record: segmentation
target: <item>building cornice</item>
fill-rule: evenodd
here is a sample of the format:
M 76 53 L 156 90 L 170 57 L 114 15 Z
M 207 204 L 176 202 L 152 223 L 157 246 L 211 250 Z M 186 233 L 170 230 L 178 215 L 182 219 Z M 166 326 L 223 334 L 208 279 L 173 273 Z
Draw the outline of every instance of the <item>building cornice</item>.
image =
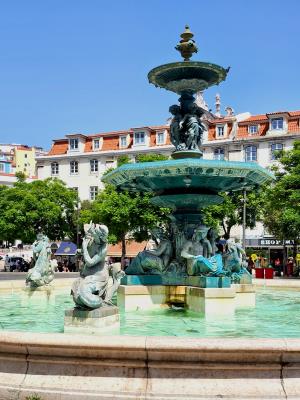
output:
M 43 156 L 38 156 L 34 159 L 37 161 L 42 161 L 53 160 L 66 159 L 87 158 L 101 156 L 116 156 L 126 154 L 136 154 L 154 152 L 167 152 L 175 149 L 173 145 L 163 145 L 161 146 L 149 147 L 129 149 L 119 150 L 100 151 L 82 152 L 77 152 L 73 154 L 72 153 L 66 154 L 51 155 Z
M 208 147 L 212 146 L 215 147 L 219 147 L 223 145 L 234 144 L 239 144 L 257 142 L 273 141 L 277 141 L 296 138 L 300 139 L 300 131 L 296 133 L 288 133 L 280 135 L 272 135 L 256 136 L 252 136 L 241 138 L 236 138 L 232 140 L 228 139 L 222 140 L 206 141 L 208 142 L 203 143 L 203 147 Z

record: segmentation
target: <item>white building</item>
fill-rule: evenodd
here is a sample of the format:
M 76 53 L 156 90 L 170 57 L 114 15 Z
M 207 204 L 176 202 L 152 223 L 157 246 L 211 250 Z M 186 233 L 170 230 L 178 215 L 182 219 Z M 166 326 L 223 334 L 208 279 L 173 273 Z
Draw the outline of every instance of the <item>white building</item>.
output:
M 38 179 L 44 179 L 50 177 L 57 177 L 61 179 L 71 188 L 77 190 L 81 200 L 93 200 L 102 187 L 101 177 L 108 168 L 116 167 L 118 156 L 125 154 L 134 160 L 138 154 L 152 152 L 169 155 L 174 149 L 170 142 L 168 125 L 134 128 L 127 131 L 110 132 L 91 135 L 75 134 L 68 134 L 65 138 L 54 140 L 51 150 L 48 154 L 36 157 Z M 229 106 L 225 117 L 216 117 L 208 113 L 206 118 L 207 130 L 203 144 L 204 158 L 234 161 L 256 162 L 266 168 L 270 168 L 275 162 L 275 152 L 283 149 L 288 150 L 292 148 L 295 140 L 300 138 L 300 111 L 290 111 L 276 112 L 252 116 L 248 113 L 234 115 L 232 110 Z M 263 237 L 266 232 L 261 224 L 257 224 L 256 229 L 245 233 L 248 238 L 254 238 Z M 241 237 L 241 229 L 234 229 L 233 236 Z
M 134 128 L 127 131 L 110 132 L 93 135 L 72 134 L 68 135 L 63 139 L 54 140 L 51 150 L 47 155 L 36 157 L 37 165 L 37 174 L 39 179 L 45 179 L 49 177 L 56 177 L 61 179 L 66 183 L 68 187 L 78 191 L 78 194 L 81 200 L 93 200 L 102 187 L 101 177 L 106 170 L 117 165 L 117 159 L 120 155 L 127 154 L 133 161 L 138 154 L 156 152 L 169 155 L 174 147 L 169 142 L 168 126 L 153 126 L 149 127 Z

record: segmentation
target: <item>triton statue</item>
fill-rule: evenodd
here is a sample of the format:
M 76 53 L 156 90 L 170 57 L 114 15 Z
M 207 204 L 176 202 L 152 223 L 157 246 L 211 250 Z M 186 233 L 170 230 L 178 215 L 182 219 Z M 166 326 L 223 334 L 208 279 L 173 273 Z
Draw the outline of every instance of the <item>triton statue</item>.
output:
M 85 236 L 82 245 L 84 264 L 83 268 L 80 273 L 80 277 L 73 284 L 71 292 L 74 301 L 78 308 L 89 309 L 94 309 L 111 304 L 111 300 L 114 293 L 117 289 L 124 274 L 120 268 L 120 264 L 113 264 L 110 268 L 105 261 L 107 250 L 108 228 L 104 225 L 95 224 L 91 223 L 84 226 Z M 109 288 L 109 278 L 111 272 L 113 280 L 113 285 Z
M 234 243 L 232 239 L 229 239 L 226 244 L 226 250 L 223 256 L 223 260 L 224 268 L 227 273 L 231 278 L 232 282 L 236 283 L 240 283 L 242 275 L 251 276 L 246 267 L 247 267 L 246 255 L 245 251 L 239 243 Z
M 210 242 L 207 238 L 207 233 L 209 232 L 209 228 L 204 225 L 201 225 L 195 228 L 194 233 L 191 239 L 186 241 L 183 246 L 181 253 L 181 257 L 185 258 L 187 263 L 187 274 L 190 275 L 208 275 L 206 274 L 217 276 L 221 274 L 223 269 L 222 262 L 222 256 L 219 254 L 213 254 L 213 248 Z
M 161 229 L 157 229 L 152 231 L 153 236 L 160 241 L 156 249 L 148 250 L 143 251 L 138 254 L 127 268 L 126 270 L 126 274 L 130 275 L 153 274 L 158 275 L 162 274 L 164 270 L 166 270 L 170 262 L 171 257 L 173 252 L 173 247 L 171 242 Z
M 32 247 L 33 251 L 33 260 L 35 264 L 34 267 L 29 270 L 26 279 L 26 285 L 34 288 L 42 286 L 47 285 L 54 279 L 55 260 L 50 260 L 51 256 L 51 250 L 49 240 L 47 236 L 41 233 L 37 234 L 37 240 L 33 243 Z
M 175 147 L 177 151 L 186 150 L 194 150 L 199 151 L 199 148 L 202 143 L 202 138 L 205 127 L 202 123 L 201 118 L 204 112 L 201 108 L 194 103 L 189 103 L 187 107 L 187 111 L 185 114 L 182 109 L 182 108 L 177 105 L 173 105 L 168 109 L 173 115 L 170 126 L 170 130 L 171 142 Z

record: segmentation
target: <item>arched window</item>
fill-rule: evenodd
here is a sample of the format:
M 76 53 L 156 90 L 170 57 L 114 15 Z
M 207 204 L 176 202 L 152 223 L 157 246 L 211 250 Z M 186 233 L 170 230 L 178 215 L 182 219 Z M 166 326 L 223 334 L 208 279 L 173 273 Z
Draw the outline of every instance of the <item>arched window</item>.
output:
M 257 161 L 257 147 L 252 145 L 245 147 L 245 161 L 251 162 L 252 161 Z
M 59 174 L 59 164 L 57 162 L 53 162 L 52 164 L 51 162 L 51 175 L 53 175 L 54 176 Z
M 214 159 L 217 160 L 224 160 L 225 153 L 224 148 L 216 148 L 214 151 Z
M 98 160 L 94 159 L 93 159 L 91 160 L 90 161 L 90 172 L 93 173 L 98 172 Z
M 78 166 L 78 162 L 76 161 L 71 161 L 70 164 L 70 174 L 75 175 L 76 173 L 77 175 L 79 170 Z

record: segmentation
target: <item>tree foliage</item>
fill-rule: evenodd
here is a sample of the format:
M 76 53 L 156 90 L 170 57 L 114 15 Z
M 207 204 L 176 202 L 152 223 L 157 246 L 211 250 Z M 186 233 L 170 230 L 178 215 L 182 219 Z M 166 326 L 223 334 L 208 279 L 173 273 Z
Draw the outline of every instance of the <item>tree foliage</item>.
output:
M 43 181 L 35 181 L 30 183 L 26 183 L 22 181 L 17 182 L 13 187 L 1 187 L 0 204 L 0 239 L 12 242 L 16 239 L 20 239 L 25 243 L 32 243 L 35 239 L 37 233 L 40 229 L 52 240 L 64 238 L 66 235 L 72 236 L 75 230 L 73 218 L 74 212 L 77 202 L 77 194 L 66 187 L 62 181 L 50 178 Z
M 136 158 L 136 162 L 146 162 L 163 161 L 168 159 L 168 157 L 166 155 L 154 153 L 147 153 L 143 154 L 139 154 Z
M 169 210 L 154 206 L 150 201 L 152 194 L 149 193 L 121 192 L 111 185 L 106 185 L 105 189 L 100 193 L 92 204 L 90 209 L 82 210 L 80 214 L 80 223 L 83 224 L 92 220 L 96 223 L 102 223 L 108 226 L 109 232 L 109 241 L 112 243 L 122 242 L 122 257 L 124 258 L 126 250 L 125 245 L 125 239 L 129 236 L 136 241 L 140 242 L 149 238 L 149 233 L 151 229 L 160 224 L 166 222 Z M 137 162 L 149 162 L 168 159 L 166 156 L 155 154 L 148 154 L 138 158 Z M 121 156 L 118 160 L 118 167 L 129 162 L 128 156 Z
M 284 239 L 294 240 L 296 245 L 299 244 L 300 236 L 300 141 L 296 141 L 292 150 L 279 153 L 278 158 L 279 164 L 273 168 L 276 178 L 276 182 L 267 189 L 264 194 L 264 199 L 265 203 L 263 220 L 265 225 L 274 236 Z
M 204 210 L 204 218 L 207 225 L 216 228 L 222 227 L 222 231 L 219 233 L 229 240 L 232 227 L 236 225 L 242 225 L 243 221 L 243 209 L 244 201 L 242 192 L 233 192 L 231 193 L 222 193 L 223 201 L 221 204 L 209 207 Z M 246 196 L 246 227 L 253 229 L 255 226 L 256 222 L 262 219 L 262 212 L 263 198 L 261 195 L 261 191 L 247 191 Z

